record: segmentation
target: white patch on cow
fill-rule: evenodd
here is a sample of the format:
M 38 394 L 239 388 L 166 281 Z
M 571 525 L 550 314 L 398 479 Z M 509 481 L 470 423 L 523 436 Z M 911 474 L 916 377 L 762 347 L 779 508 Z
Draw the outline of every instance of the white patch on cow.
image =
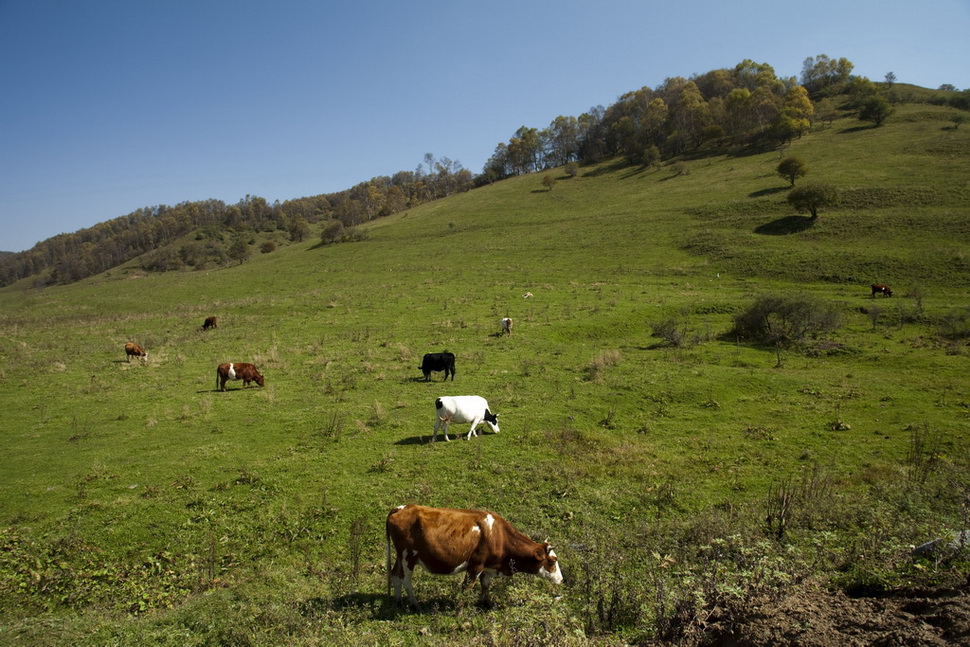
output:
M 481 533 L 481 529 L 476 525 L 474 526 L 472 526 L 471 530 L 476 533 Z
M 493 526 L 495 520 L 493 516 L 489 513 L 485 517 L 484 521 L 488 529 L 491 530 Z
M 544 568 L 540 568 L 539 573 L 543 578 L 548 580 L 554 584 L 561 584 L 563 580 L 562 573 L 560 569 L 558 560 L 557 559 L 554 569 L 550 571 Z M 556 554 L 551 548 L 548 552 L 549 557 L 556 557 Z
M 228 377 L 232 380 L 236 380 L 237 378 L 236 373 L 234 369 L 234 363 L 230 363 L 229 366 Z
M 407 506 L 405 505 L 398 505 L 396 509 L 400 510 L 405 508 Z
M 467 570 L 468 564 L 467 560 L 460 564 L 449 574 L 453 574 L 452 575 L 464 572 Z

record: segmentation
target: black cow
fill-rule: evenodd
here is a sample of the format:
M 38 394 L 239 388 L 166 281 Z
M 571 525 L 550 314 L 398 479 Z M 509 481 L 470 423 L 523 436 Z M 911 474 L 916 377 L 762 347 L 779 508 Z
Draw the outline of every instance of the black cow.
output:
M 444 371 L 445 375 L 444 379 L 446 382 L 450 373 L 453 382 L 455 374 L 455 355 L 447 351 L 439 353 L 428 353 L 423 356 L 422 364 L 418 367 L 424 374 L 426 381 L 431 381 L 431 375 L 432 371 Z

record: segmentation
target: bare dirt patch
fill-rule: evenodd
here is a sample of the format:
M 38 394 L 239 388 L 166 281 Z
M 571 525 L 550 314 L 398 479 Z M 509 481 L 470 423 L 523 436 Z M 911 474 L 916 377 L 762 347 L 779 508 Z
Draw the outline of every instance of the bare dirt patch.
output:
M 925 647 L 970 645 L 970 584 L 959 588 L 913 589 L 896 591 L 875 597 L 850 597 L 843 592 L 816 589 L 796 591 L 782 598 L 748 605 L 744 610 L 726 610 L 713 614 L 698 645 L 728 647 L 758 647 L 796 645 L 800 647 Z

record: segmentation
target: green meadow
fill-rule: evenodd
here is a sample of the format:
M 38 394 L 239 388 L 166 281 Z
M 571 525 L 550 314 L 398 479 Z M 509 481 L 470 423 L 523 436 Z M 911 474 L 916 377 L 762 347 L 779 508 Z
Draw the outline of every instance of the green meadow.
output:
M 282 232 L 263 234 L 280 247 L 233 267 L 194 272 L 146 273 L 133 263 L 72 285 L 0 289 L 0 403 L 4 449 L 0 459 L 0 643 L 42 645 L 619 644 L 663 639 L 716 605 L 805 583 L 865 591 L 966 578 L 967 560 L 913 561 L 907 548 L 970 525 L 970 348 L 970 129 L 952 126 L 953 109 L 905 104 L 879 129 L 846 117 L 795 140 L 785 151 L 686 159 L 681 167 L 630 167 L 615 159 L 568 176 L 560 169 L 517 177 L 366 224 L 367 241 L 339 244 L 285 243 Z M 558 588 L 524 575 L 495 584 L 495 608 L 481 609 L 459 579 L 414 574 L 420 612 L 386 599 L 384 518 L 393 506 L 406 503 L 495 510 L 532 538 L 553 542 L 567 581 Z M 763 295 L 804 296 L 836 307 L 842 320 L 835 331 L 795 347 L 766 347 L 732 335 L 733 319 Z M 436 396 L 482 394 L 498 414 L 502 433 L 430 444 Z M 786 204 L 788 184 L 774 172 L 782 154 L 802 158 L 810 180 L 836 185 L 843 199 L 812 222 Z M 215 366 L 225 361 L 254 362 L 266 378 L 266 387 L 216 389 Z M 457 354 L 457 378 L 425 382 L 418 368 L 423 354 L 447 349 Z M 123 346 L 133 340 L 148 350 L 147 361 L 126 361 Z M 683 344 L 653 334 L 662 321 L 672 321 Z M 890 283 L 895 296 L 871 298 L 870 283 Z M 499 334 L 503 316 L 516 320 L 512 335 Z M 199 329 L 209 315 L 220 317 L 216 330 Z

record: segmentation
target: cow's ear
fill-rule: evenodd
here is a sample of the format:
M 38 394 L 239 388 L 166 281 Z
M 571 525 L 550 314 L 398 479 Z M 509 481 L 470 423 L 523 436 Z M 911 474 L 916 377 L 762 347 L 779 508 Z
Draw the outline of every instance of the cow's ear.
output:
M 540 562 L 545 560 L 547 556 L 547 544 L 543 544 L 536 547 L 534 554 L 535 559 Z

